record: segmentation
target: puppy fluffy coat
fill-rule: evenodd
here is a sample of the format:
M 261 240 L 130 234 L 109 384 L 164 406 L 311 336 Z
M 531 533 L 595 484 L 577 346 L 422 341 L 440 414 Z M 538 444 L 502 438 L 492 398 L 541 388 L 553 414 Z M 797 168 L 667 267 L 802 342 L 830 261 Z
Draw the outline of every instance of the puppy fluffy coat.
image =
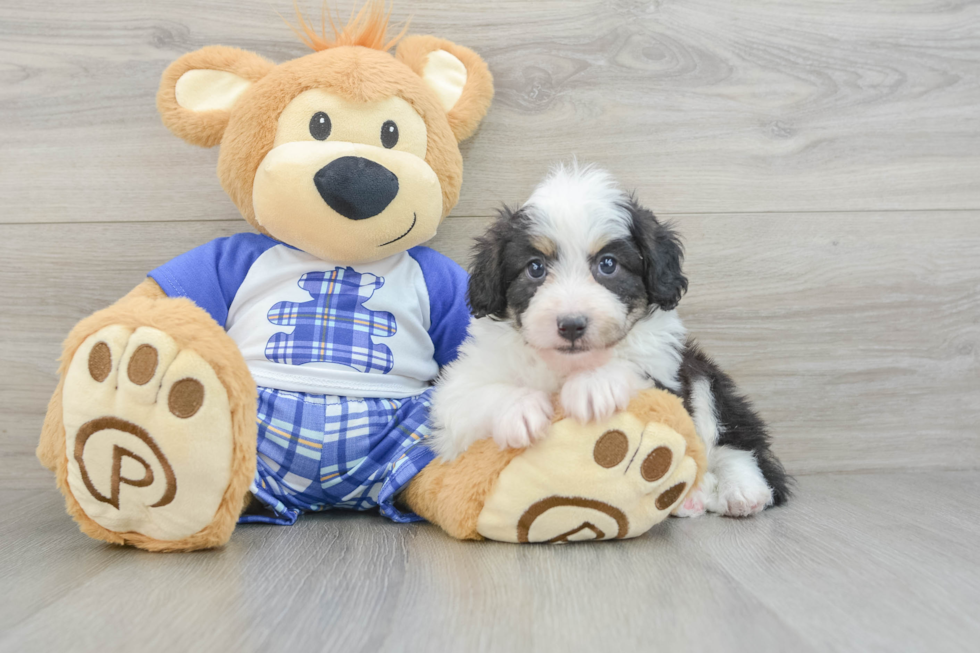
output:
M 595 167 L 557 166 L 519 210 L 502 209 L 497 220 L 476 245 L 468 298 L 475 317 L 458 359 L 444 370 L 433 399 L 433 449 L 450 461 L 479 439 L 491 437 L 503 447 L 525 447 L 546 433 L 554 415 L 552 397 L 558 394 L 564 413 L 584 422 L 605 419 L 627 406 L 632 395 L 642 388 L 659 387 L 681 395 L 708 450 L 708 471 L 700 487 L 695 489 L 676 514 L 690 517 L 708 511 L 743 517 L 788 499 L 788 480 L 778 459 L 772 454 L 766 426 L 728 377 L 688 338 L 675 309 L 688 287 L 682 270 L 683 250 L 676 233 L 617 186 L 609 174 Z

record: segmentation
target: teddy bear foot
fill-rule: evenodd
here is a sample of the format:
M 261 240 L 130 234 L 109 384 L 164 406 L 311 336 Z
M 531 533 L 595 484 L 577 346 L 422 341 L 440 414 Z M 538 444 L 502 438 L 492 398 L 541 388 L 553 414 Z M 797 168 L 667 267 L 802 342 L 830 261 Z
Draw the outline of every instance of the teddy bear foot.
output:
M 639 536 L 668 516 L 682 501 L 694 483 L 698 470 L 695 460 L 687 455 L 686 439 L 664 423 L 642 421 L 632 414 L 621 413 L 606 421 L 584 425 L 572 419 L 565 419 L 554 424 L 547 438 L 528 449 L 503 470 L 479 517 L 476 530 L 484 537 L 500 541 L 554 543 L 588 540 L 621 539 Z
M 73 356 L 65 377 L 62 397 L 67 468 L 64 488 L 70 492 L 69 507 L 87 534 L 110 542 L 130 544 L 153 550 L 184 550 L 213 546 L 228 539 L 243 498 L 238 496 L 231 520 L 219 510 L 230 499 L 226 496 L 234 473 L 234 435 L 228 394 L 212 366 L 194 351 L 180 349 L 174 339 L 159 329 L 142 326 L 133 330 L 121 325 L 106 326 L 86 339 Z
M 638 537 L 677 510 L 693 487 L 698 487 L 707 466 L 704 447 L 680 399 L 664 390 L 653 389 L 641 391 L 624 410 L 601 422 L 583 424 L 573 419 L 557 417 L 546 436 L 526 449 L 500 449 L 490 438 L 476 441 L 459 457 L 448 463 L 437 458 L 410 482 L 402 498 L 411 510 L 444 529 L 450 536 L 468 540 L 488 539 L 517 543 L 553 543 Z

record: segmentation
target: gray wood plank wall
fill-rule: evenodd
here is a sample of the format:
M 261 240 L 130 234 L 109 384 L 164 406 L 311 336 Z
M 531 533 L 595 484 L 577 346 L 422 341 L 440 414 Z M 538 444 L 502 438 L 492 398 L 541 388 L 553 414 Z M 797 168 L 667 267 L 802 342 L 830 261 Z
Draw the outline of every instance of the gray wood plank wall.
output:
M 693 333 L 728 368 L 772 423 L 777 451 L 795 474 L 861 470 L 978 469 L 980 456 L 980 3 L 960 1 L 870 2 L 555 1 L 404 2 L 395 6 L 396 21 L 412 15 L 412 32 L 433 33 L 475 48 L 486 58 L 496 79 L 497 98 L 480 132 L 463 147 L 466 170 L 461 200 L 435 245 L 465 263 L 470 240 L 502 201 L 519 202 L 553 162 L 574 156 L 609 167 L 656 212 L 675 221 L 686 239 L 691 290 L 680 309 Z M 165 131 L 154 109 L 158 77 L 168 63 L 188 50 L 214 43 L 241 46 L 280 62 L 305 52 L 273 11 L 290 12 L 290 3 L 246 0 L 152 2 L 51 0 L 42 4 L 5 3 L 0 9 L 0 236 L 5 244 L 0 276 L 0 454 L 5 466 L 0 488 L 51 483 L 32 456 L 47 397 L 54 388 L 59 341 L 76 320 L 116 299 L 156 265 L 196 245 L 246 228 L 213 175 L 218 151 L 193 149 Z M 345 15 L 352 3 L 336 2 Z

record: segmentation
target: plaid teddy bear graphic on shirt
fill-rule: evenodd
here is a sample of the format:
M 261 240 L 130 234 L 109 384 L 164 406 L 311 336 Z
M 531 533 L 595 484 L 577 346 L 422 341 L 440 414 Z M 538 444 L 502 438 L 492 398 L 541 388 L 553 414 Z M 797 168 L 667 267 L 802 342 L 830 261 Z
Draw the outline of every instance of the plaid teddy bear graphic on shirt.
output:
M 265 354 L 270 361 L 287 364 L 300 365 L 313 362 L 328 362 L 347 366 L 362 372 L 379 372 L 385 375 L 392 370 L 394 362 L 392 352 L 386 345 L 374 343 L 372 337 L 390 337 L 396 333 L 397 327 L 394 315 L 385 311 L 373 311 L 363 305 L 384 283 L 384 278 L 369 273 L 361 274 L 350 267 L 338 267 L 328 272 L 309 272 L 300 277 L 298 285 L 312 295 L 313 299 L 306 302 L 278 302 L 268 312 L 268 320 L 275 325 L 296 327 L 291 333 L 277 333 L 267 342 Z

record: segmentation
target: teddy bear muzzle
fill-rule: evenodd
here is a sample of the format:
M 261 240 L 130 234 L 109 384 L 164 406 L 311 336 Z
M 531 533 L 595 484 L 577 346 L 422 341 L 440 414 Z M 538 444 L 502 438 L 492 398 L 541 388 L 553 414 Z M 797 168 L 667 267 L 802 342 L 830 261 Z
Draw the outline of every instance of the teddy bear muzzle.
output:
M 259 164 L 253 183 L 253 206 L 258 224 L 275 238 L 315 256 L 339 264 L 362 263 L 381 259 L 427 241 L 434 236 L 443 214 L 441 185 L 433 169 L 421 158 L 412 153 L 353 142 L 311 140 L 284 143 L 273 148 Z

